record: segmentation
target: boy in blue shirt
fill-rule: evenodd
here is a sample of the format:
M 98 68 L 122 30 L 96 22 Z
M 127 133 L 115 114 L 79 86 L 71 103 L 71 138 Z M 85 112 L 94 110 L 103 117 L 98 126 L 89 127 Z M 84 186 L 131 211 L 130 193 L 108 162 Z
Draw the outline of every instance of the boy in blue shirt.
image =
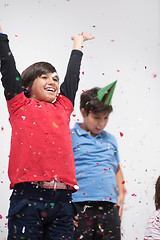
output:
M 104 98 L 100 101 L 98 97 L 99 88 L 93 88 L 81 94 L 80 107 L 81 113 L 84 120 L 83 123 L 76 123 L 74 128 L 71 130 L 72 142 L 76 168 L 76 176 L 79 187 L 79 191 L 73 194 L 73 199 L 79 215 L 74 234 L 74 239 L 84 239 L 88 240 L 95 239 L 113 239 L 120 240 L 120 222 L 122 214 L 124 195 L 124 183 L 123 176 L 120 165 L 116 140 L 113 135 L 103 130 L 106 126 L 108 121 L 109 115 L 112 111 L 112 106 L 109 104 L 105 104 L 107 100 L 108 94 L 104 94 Z

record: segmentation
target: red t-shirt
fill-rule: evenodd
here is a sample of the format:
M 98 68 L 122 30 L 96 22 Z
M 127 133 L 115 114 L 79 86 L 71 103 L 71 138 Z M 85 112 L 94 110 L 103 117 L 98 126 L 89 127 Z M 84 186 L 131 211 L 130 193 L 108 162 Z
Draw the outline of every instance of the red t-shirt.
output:
M 7 102 L 10 118 L 9 118 L 12 128 L 11 146 L 8 172 L 11 183 L 9 188 L 13 188 L 16 183 L 36 181 L 45 181 L 58 180 L 76 188 L 77 183 L 76 179 L 75 170 L 74 157 L 72 147 L 72 143 L 69 125 L 70 115 L 73 110 L 73 106 L 69 99 L 62 95 L 59 95 L 54 103 L 49 103 L 41 101 L 35 101 L 25 97 L 23 93 L 22 92 Z

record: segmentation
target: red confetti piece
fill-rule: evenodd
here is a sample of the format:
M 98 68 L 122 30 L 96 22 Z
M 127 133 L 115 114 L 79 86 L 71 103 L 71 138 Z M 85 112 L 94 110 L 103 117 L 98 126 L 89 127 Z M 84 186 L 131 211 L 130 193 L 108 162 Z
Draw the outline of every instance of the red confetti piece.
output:
M 83 193 L 83 195 L 87 195 L 87 193 Z
M 109 198 L 110 202 L 112 199 L 113 198 Z
M 84 72 L 81 73 L 84 75 Z
M 98 162 L 97 165 L 99 164 Z
M 77 116 L 75 115 L 77 114 L 72 114 L 73 117 Z
M 3 129 L 5 128 L 1 127 L 1 131 L 5 130 Z
M 0 217 L 1 220 L 3 218 L 1 214 Z
M 120 72 L 120 70 L 117 70 L 117 72 Z
M 130 196 L 137 196 L 135 193 Z
M 121 132 L 120 131 L 120 135 L 122 138 L 124 134 Z
M 122 184 L 125 184 L 125 181 L 122 181 Z
M 101 74 L 104 75 L 104 73 Z
M 153 74 L 153 77 L 156 78 L 157 76 L 157 74 Z
M 102 172 L 102 176 L 105 172 L 106 174 L 107 169 L 105 167 L 103 174 Z

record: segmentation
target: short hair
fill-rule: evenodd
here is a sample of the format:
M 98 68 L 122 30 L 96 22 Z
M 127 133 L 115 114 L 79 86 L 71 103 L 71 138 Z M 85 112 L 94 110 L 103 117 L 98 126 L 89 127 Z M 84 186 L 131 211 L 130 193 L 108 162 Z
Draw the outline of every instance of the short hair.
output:
M 160 176 L 159 176 L 156 182 L 155 189 L 155 204 L 156 210 L 160 209 Z
M 92 111 L 94 113 L 99 113 L 103 112 L 104 113 L 108 113 L 110 114 L 113 110 L 112 106 L 110 105 L 106 105 L 101 101 L 98 99 L 97 94 L 97 93 L 100 88 L 96 87 L 93 88 L 82 93 L 80 97 L 80 109 L 84 108 L 85 111 L 87 115 Z
M 31 88 L 33 83 L 36 78 L 41 76 L 43 74 L 52 73 L 56 72 L 56 71 L 55 67 L 50 64 L 51 63 L 45 62 L 37 62 L 31 65 L 23 71 L 21 75 L 22 81 L 22 85 L 24 89 L 24 92 L 27 97 L 29 97 L 29 90 L 27 89 Z

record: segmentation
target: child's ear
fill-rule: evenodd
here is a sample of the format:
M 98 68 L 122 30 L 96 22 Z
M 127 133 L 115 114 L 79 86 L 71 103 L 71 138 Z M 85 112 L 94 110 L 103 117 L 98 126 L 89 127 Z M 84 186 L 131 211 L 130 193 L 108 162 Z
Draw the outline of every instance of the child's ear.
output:
M 81 108 L 80 110 L 83 118 L 87 115 L 85 110 L 83 109 L 85 108 Z

